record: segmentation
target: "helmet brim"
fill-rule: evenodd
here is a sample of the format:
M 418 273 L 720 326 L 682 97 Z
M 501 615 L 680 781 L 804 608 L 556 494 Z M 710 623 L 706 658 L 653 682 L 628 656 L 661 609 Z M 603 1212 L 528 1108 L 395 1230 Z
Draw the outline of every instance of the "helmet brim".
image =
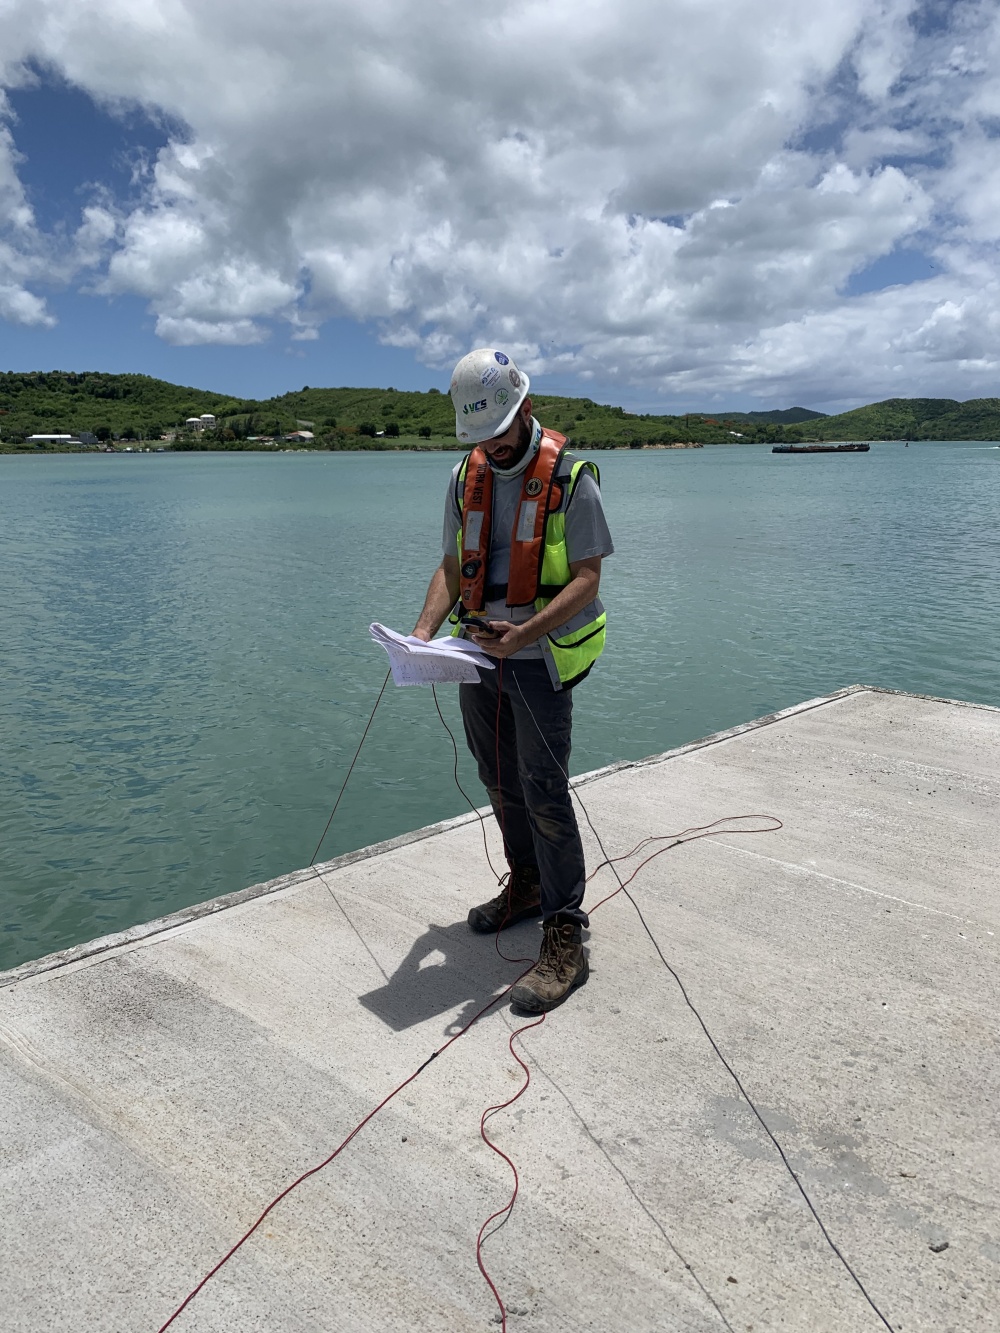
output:
M 521 383 L 515 401 L 499 424 L 491 427 L 487 425 L 484 429 L 476 430 L 468 419 L 456 415 L 456 438 L 465 443 L 477 444 L 504 434 L 510 427 L 528 394 L 530 383 L 529 377 L 522 371 L 518 371 Z

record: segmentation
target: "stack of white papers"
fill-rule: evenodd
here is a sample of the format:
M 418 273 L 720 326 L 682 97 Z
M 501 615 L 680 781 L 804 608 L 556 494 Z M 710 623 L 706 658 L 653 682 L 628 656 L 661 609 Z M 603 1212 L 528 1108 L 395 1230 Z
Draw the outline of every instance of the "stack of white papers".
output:
M 376 622 L 370 625 L 370 633 L 374 641 L 382 646 L 388 654 L 393 681 L 398 686 L 443 683 L 479 683 L 478 666 L 495 670 L 495 662 L 477 646 L 467 640 L 449 637 L 426 642 L 412 636 L 404 636 Z

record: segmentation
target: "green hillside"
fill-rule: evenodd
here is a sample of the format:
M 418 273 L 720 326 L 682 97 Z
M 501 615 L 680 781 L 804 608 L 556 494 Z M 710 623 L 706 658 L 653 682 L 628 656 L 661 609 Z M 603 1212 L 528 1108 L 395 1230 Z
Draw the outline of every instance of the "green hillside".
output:
M 765 411 L 743 412 L 732 412 L 728 411 L 716 414 L 719 418 L 730 422 L 792 425 L 824 418 L 826 414 L 799 407 L 794 407 L 789 409 Z
M 810 423 L 807 430 L 813 438 L 827 440 L 933 439 L 938 440 L 1000 440 L 1000 399 L 973 399 L 962 403 L 953 399 L 890 399 Z
M 454 433 L 454 411 L 449 397 L 433 390 L 426 393 L 375 389 L 327 389 L 307 387 L 260 404 L 256 410 L 256 420 L 311 421 L 316 434 L 337 437 L 372 426 L 381 431 L 398 427 L 401 437 L 418 436 L 421 428 L 430 430 L 432 439 L 440 443 L 447 441 L 457 448 Z M 706 443 L 732 442 L 734 437 L 722 421 L 699 414 L 682 417 L 628 414 L 619 407 L 597 404 L 591 400 L 541 394 L 531 396 L 538 420 L 591 448 L 627 447 L 633 445 L 690 441 Z
M 219 415 L 242 409 L 243 403 L 229 396 L 178 386 L 148 376 L 131 374 L 115 375 L 96 372 L 54 372 L 25 374 L 9 372 L 0 374 L 0 439 L 7 443 L 35 433 L 109 432 L 116 435 L 130 432 L 145 437 L 157 437 L 165 430 L 191 416 L 209 412 Z
M 36 449 L 24 442 L 30 434 L 91 432 L 101 439 L 159 440 L 169 434 L 173 448 L 222 449 L 273 448 L 273 441 L 301 426 L 315 433 L 311 448 L 340 449 L 410 447 L 457 448 L 450 397 L 437 391 L 407 392 L 391 389 L 309 388 L 265 400 L 246 400 L 169 383 L 148 376 L 58 372 L 0 373 L 0 451 Z M 538 419 L 568 436 L 582 448 L 595 449 L 693 442 L 699 444 L 840 439 L 1000 439 L 1000 400 L 891 399 L 830 417 L 800 407 L 768 412 L 669 415 L 635 414 L 585 398 L 539 395 L 532 397 Z M 185 420 L 205 413 L 217 416 L 217 430 L 188 435 Z
M 437 391 L 408 392 L 385 389 L 321 388 L 308 387 L 267 400 L 244 400 L 173 384 L 147 376 L 57 372 L 29 373 L 0 372 L 0 449 L 19 449 L 28 435 L 88 431 L 102 438 L 158 440 L 162 434 L 179 432 L 174 448 L 256 448 L 255 436 L 278 437 L 304 425 L 315 433 L 315 448 L 385 448 L 397 437 L 423 440 L 428 447 L 456 446 L 451 398 Z M 718 443 L 735 441 L 734 429 L 753 439 L 758 428 L 697 413 L 681 416 L 625 413 L 620 407 L 597 404 L 589 400 L 536 394 L 532 399 L 538 419 L 593 449 L 685 442 Z M 217 416 L 218 430 L 195 436 L 185 436 L 184 420 L 210 412 Z

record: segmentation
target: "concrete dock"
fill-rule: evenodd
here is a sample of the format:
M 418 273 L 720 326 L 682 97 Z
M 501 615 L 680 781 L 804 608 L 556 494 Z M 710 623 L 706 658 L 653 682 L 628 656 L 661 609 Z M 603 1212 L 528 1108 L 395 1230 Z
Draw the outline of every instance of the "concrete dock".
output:
M 1000 1326 L 1000 1191 L 998 1017 L 1000 710 L 855 688 L 646 761 L 587 775 L 580 792 L 612 855 L 647 837 L 747 812 L 779 817 L 780 832 L 699 840 L 663 853 L 641 872 L 632 890 L 657 940 L 778 1140 L 836 1242 L 893 1328 L 909 1333 L 985 1333 Z M 479 824 L 469 815 L 0 975 L 1 1327 L 8 1333 L 153 1333 L 279 1191 L 334 1149 L 362 1117 L 520 970 L 463 925 L 468 907 L 493 892 Z M 510 1221 L 487 1241 L 483 1256 L 509 1310 L 508 1328 L 526 1333 L 705 1330 L 855 1333 L 884 1327 L 827 1243 L 789 1176 L 621 894 L 592 916 L 590 982 L 521 1041 L 532 1084 L 515 1106 L 491 1119 L 491 1134 L 520 1170 L 521 1194 Z M 479 1139 L 481 1110 L 512 1095 L 522 1077 L 506 1046 L 517 1020 L 503 1002 L 431 1064 L 332 1163 L 292 1193 L 171 1326 L 178 1333 L 471 1333 L 499 1326 L 498 1308 L 475 1264 L 475 1233 L 510 1194 L 510 1171 Z M 510 954 L 534 955 L 540 930 L 534 922 L 503 935 Z M 605 869 L 591 885 L 591 904 L 615 886 Z M 601 858 L 586 834 L 589 864 Z

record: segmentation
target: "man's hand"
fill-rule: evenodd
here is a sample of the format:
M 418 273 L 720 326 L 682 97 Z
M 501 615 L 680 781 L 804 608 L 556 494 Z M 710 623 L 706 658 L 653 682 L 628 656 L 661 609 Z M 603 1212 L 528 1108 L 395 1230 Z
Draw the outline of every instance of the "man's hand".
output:
M 488 654 L 502 659 L 510 656 L 528 646 L 537 636 L 529 635 L 526 625 L 516 625 L 510 622 L 495 620 L 486 622 L 491 629 L 495 631 L 494 635 L 480 633 L 472 629 L 466 630 L 474 643 Z
M 423 610 L 411 635 L 427 643 L 434 637 L 458 599 L 459 589 L 459 567 L 457 555 L 446 555 L 432 577 L 427 593 Z

